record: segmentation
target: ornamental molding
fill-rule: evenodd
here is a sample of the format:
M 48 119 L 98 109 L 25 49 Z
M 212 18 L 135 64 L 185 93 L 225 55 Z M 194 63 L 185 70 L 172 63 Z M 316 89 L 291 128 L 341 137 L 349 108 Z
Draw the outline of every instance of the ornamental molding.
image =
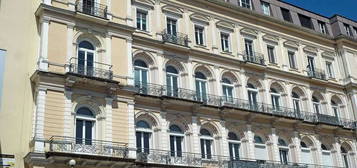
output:
M 329 51 L 323 50 L 321 54 L 323 58 L 324 57 L 325 57 L 333 60 L 336 55 L 335 52 L 331 51 Z
M 189 16 L 192 21 L 195 21 L 207 24 L 208 25 L 210 21 L 210 17 L 209 16 L 198 13 L 194 13 Z
M 302 49 L 306 52 L 308 52 L 316 54 L 318 51 L 319 50 L 315 47 L 310 46 L 306 46 Z
M 253 29 L 245 27 L 243 28 L 239 31 L 243 34 L 251 36 L 257 37 L 259 32 L 258 31 L 258 30 Z
M 299 47 L 299 42 L 290 40 L 286 40 L 284 43 L 284 45 L 290 47 L 298 49 Z
M 225 29 L 230 31 L 234 31 L 235 25 L 235 24 L 230 22 L 224 21 L 220 20 L 222 21 L 218 21 L 216 24 L 217 27 L 220 28 Z
M 180 17 L 182 17 L 183 13 L 184 13 L 184 9 L 176 6 L 168 5 L 166 5 L 162 7 L 162 11 L 165 13 Z
M 279 37 L 274 35 L 267 34 L 263 36 L 263 40 L 270 41 L 271 42 L 278 43 L 279 41 Z
M 147 8 L 154 8 L 155 2 L 152 0 L 133 0 L 134 4 L 139 4 L 137 5 L 143 6 Z

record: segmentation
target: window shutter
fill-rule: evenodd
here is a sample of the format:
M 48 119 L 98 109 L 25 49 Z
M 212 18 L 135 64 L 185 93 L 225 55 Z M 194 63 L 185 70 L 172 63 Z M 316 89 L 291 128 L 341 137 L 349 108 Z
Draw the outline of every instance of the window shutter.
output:
M 323 165 L 328 166 L 335 166 L 333 165 L 333 161 L 332 154 L 329 152 L 324 152 L 323 150 L 322 155 L 322 161 Z
M 301 163 L 310 164 L 312 164 L 312 155 L 310 150 L 308 149 L 302 149 L 301 152 Z
M 255 156 L 256 160 L 268 160 L 268 155 L 266 147 L 261 145 L 255 145 Z

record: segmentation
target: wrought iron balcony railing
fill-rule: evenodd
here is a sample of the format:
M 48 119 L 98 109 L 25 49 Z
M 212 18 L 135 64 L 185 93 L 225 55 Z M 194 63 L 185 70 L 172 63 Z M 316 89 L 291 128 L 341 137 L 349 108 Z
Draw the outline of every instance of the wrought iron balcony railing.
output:
M 202 164 L 201 154 L 190 153 L 177 151 L 169 151 L 153 149 L 137 149 L 136 159 L 138 162 L 149 163 L 159 164 L 168 165 L 187 166 L 194 167 L 200 167 Z
M 77 0 L 75 6 L 75 10 L 78 12 L 93 16 L 102 18 L 107 19 L 107 6 L 99 3 L 97 3 L 91 0 Z
M 257 161 L 247 160 L 232 160 L 234 161 L 230 161 L 226 162 L 224 167 L 227 168 L 343 168 L 341 167 L 335 166 L 319 165 L 315 164 L 295 163 L 290 162 L 286 163 L 276 162 L 278 161 L 262 160 Z
M 325 71 L 324 71 L 320 69 L 309 69 L 308 67 L 307 72 L 308 76 L 311 78 L 313 78 L 323 80 L 327 80 Z
M 188 47 L 188 44 L 189 40 L 188 35 L 181 33 L 177 32 L 173 33 L 167 33 L 169 32 L 165 29 L 162 33 L 162 38 L 164 42 L 172 43 L 175 44 L 183 46 Z
M 79 59 L 75 58 L 71 58 L 69 66 L 69 72 L 75 74 L 91 77 L 106 79 L 112 80 L 113 78 L 113 72 L 111 71 L 112 65 L 110 65 L 102 63 Z
M 128 157 L 128 147 L 126 143 L 115 142 L 98 140 L 86 139 L 80 139 L 72 137 L 58 136 L 53 136 L 48 140 L 49 148 L 49 152 L 70 153 L 81 154 L 94 155 L 107 156 L 111 157 L 126 158 Z
M 251 52 L 245 50 L 242 55 L 243 56 L 243 60 L 246 62 L 262 65 L 265 65 L 265 61 L 264 56 L 263 54 L 251 51 Z
M 270 104 L 261 103 L 257 102 L 251 102 L 247 100 L 229 97 L 206 94 L 199 93 L 193 90 L 185 89 L 181 88 L 173 89 L 167 86 L 154 84 L 142 83 L 136 83 L 135 86 L 138 90 L 138 93 L 142 95 L 147 95 L 159 97 L 167 97 L 177 99 L 186 100 L 199 103 L 206 105 L 218 107 L 225 107 L 234 108 L 242 110 L 256 112 L 274 116 L 285 117 L 300 120 L 311 123 L 321 123 L 328 124 L 350 129 L 357 129 L 357 121 L 345 119 L 323 114 L 318 114 L 310 112 L 302 111 L 298 111 L 292 108 L 285 107 L 281 106 L 274 106 Z

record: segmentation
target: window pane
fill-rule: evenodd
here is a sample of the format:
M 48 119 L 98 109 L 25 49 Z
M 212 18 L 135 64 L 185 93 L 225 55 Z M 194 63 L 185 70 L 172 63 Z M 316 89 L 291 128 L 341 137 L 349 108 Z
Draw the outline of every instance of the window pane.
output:
M 177 148 L 176 146 L 177 150 L 177 155 L 178 157 L 182 157 L 182 137 L 176 137 L 176 142 Z
M 83 140 L 82 137 L 83 139 L 83 124 L 84 124 L 83 120 L 76 120 L 76 143 L 78 144 L 82 144 Z
M 92 143 L 92 134 L 93 122 L 89 121 L 86 121 L 85 124 L 85 140 L 86 138 L 85 143 L 87 145 L 91 145 Z
M 200 140 L 201 146 L 201 152 L 202 158 L 205 158 L 206 153 L 205 152 L 205 146 L 204 142 L 206 142 L 202 139 Z
M 206 147 L 207 155 L 207 159 L 211 159 L 212 158 L 211 154 L 212 156 L 211 149 L 211 141 L 209 140 L 205 140 L 206 142 Z
M 171 156 L 175 156 L 175 151 L 176 153 L 175 148 L 175 137 L 174 136 L 170 136 L 170 146 Z
M 145 132 L 144 134 L 143 132 L 144 136 L 144 151 L 145 153 L 149 153 L 150 145 L 149 146 L 150 140 L 150 133 Z
M 136 132 L 136 142 L 137 152 L 142 152 L 141 147 L 142 149 L 142 143 L 141 142 L 142 136 L 141 132 Z

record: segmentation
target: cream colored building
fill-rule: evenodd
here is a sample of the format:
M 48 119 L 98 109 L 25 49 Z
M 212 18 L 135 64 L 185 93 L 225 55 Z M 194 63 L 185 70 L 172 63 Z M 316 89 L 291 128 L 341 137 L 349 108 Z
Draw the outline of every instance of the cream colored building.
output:
M 5 51 L 5 62 L 0 111 L 0 154 L 15 155 L 15 167 L 220 167 L 230 168 L 251 167 L 307 167 L 311 168 L 340 167 L 357 167 L 357 72 L 354 67 L 357 63 L 357 22 L 338 15 L 328 18 L 277 0 L 79 0 L 38 0 L 25 2 L 19 7 L 19 0 L 1 0 L 0 5 L 0 49 Z

